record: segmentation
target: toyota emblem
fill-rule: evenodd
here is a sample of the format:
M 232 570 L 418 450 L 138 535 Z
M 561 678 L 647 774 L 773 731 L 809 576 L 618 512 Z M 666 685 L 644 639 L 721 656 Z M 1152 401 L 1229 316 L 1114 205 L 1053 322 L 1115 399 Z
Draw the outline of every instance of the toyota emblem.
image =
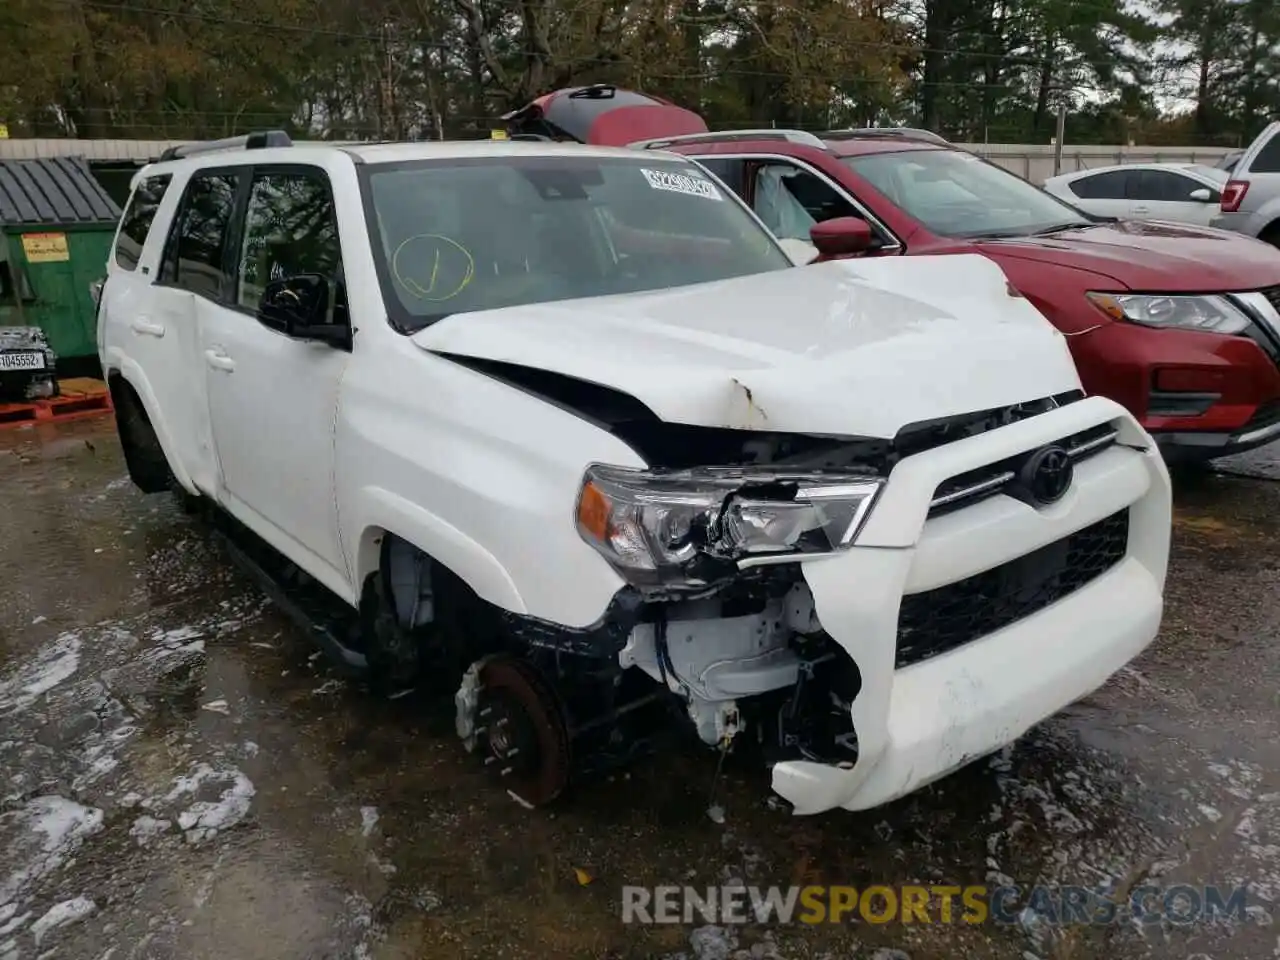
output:
M 1036 504 L 1049 505 L 1061 499 L 1070 487 L 1073 480 L 1074 468 L 1070 454 L 1062 447 L 1054 445 L 1041 448 L 1030 455 L 1020 472 L 1020 483 Z

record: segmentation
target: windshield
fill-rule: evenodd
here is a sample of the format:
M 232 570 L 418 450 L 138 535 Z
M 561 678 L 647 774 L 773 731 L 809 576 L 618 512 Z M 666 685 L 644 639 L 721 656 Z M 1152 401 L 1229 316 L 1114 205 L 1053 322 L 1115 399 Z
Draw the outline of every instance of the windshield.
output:
M 941 236 L 961 238 L 1019 236 L 1092 224 L 1084 214 L 1009 172 L 966 152 L 939 149 L 870 154 L 845 158 L 846 163 L 904 211 Z
M 451 314 L 552 301 L 653 290 L 791 268 L 792 262 L 742 205 L 692 163 L 648 157 L 642 159 L 550 156 L 504 156 L 370 166 L 365 184 L 374 248 L 384 295 L 398 327 L 411 332 Z

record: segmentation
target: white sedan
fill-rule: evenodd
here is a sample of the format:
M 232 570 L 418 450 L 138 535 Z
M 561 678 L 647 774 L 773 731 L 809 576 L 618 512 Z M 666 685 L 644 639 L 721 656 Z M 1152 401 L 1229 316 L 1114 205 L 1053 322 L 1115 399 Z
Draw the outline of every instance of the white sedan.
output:
M 1084 170 L 1047 179 L 1044 184 L 1045 191 L 1091 214 L 1126 219 L 1175 221 L 1208 226 L 1212 217 L 1218 213 L 1222 187 L 1230 177 L 1227 171 L 1200 164 L 1158 163 L 1136 163 Z

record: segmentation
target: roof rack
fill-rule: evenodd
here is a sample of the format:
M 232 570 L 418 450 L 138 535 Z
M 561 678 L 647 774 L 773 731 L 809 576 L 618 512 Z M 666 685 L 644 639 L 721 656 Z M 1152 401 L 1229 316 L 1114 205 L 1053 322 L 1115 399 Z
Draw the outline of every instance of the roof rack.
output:
M 269 130 L 216 140 L 195 142 L 167 148 L 160 155 L 159 162 L 183 158 L 205 153 L 243 149 L 263 149 L 275 147 L 289 147 L 293 145 L 293 141 L 286 132 L 279 130 Z
M 950 141 L 931 131 L 917 128 L 899 127 L 866 127 L 823 131 L 817 135 L 825 140 L 845 140 L 861 138 L 890 138 L 914 140 L 942 145 L 949 145 Z
M 636 141 L 628 144 L 629 147 L 639 149 L 658 149 L 669 145 L 710 141 L 777 139 L 800 145 L 823 149 L 825 145 L 819 137 L 804 130 L 771 129 L 715 131 Z

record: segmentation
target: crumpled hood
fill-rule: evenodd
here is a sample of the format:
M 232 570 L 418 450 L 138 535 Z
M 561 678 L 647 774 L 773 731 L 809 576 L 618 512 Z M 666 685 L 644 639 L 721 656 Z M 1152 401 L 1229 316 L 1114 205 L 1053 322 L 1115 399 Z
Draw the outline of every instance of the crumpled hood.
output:
M 888 439 L 909 423 L 1005 406 L 1080 388 L 1064 338 L 1023 298 L 1013 296 L 999 266 L 977 254 L 837 261 L 723 281 L 643 293 L 563 301 L 449 316 L 413 335 L 413 342 L 430 352 L 523 365 L 606 386 L 635 397 L 663 420 L 685 424 Z
M 1280 284 L 1280 257 L 1268 244 L 1228 231 L 1167 222 L 1123 221 L 1038 237 L 974 241 L 978 249 L 997 260 L 1007 257 L 1056 264 L 1098 273 L 1119 285 L 1110 289 L 1127 289 L 1144 292 L 1214 292 L 1254 290 Z

